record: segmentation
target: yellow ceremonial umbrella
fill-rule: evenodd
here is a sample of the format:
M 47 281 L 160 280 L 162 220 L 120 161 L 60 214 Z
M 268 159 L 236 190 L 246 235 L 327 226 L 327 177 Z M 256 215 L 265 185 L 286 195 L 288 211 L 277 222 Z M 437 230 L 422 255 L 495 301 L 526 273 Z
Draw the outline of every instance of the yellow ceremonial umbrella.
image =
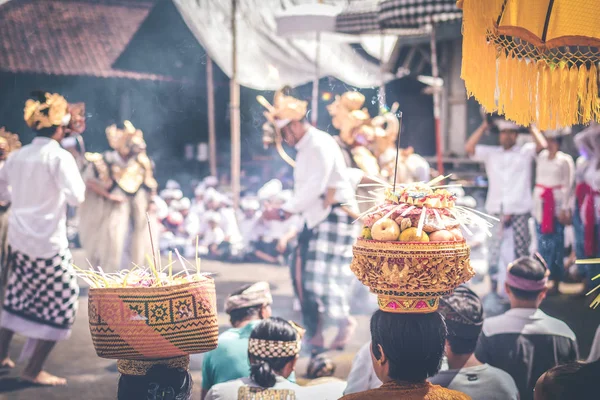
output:
M 541 129 L 553 129 L 600 120 L 600 102 L 598 94 L 598 63 L 600 59 L 600 0 L 458 0 L 457 5 L 463 8 L 463 51 L 462 74 L 469 96 L 474 96 L 488 112 L 495 111 L 520 124 L 526 126 L 533 122 Z

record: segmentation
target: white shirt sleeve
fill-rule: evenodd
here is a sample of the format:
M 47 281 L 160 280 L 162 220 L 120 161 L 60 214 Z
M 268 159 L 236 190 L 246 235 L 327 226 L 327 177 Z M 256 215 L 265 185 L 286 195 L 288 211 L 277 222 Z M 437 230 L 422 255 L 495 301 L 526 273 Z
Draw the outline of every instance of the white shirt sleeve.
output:
M 67 203 L 72 206 L 77 206 L 84 202 L 86 187 L 74 157 L 65 150 L 57 159 L 57 168 L 56 175 L 58 185 L 65 195 Z
M 533 160 L 537 157 L 536 147 L 536 143 L 530 142 L 525 144 L 524 144 L 521 149 L 521 153 L 526 156 Z
M 4 164 L 0 170 L 0 201 L 8 204 L 11 200 L 11 192 L 9 184 L 8 179 L 7 173 L 8 161 L 4 163 Z
M 353 361 L 351 369 L 347 379 L 348 383 L 343 395 L 346 395 L 366 391 L 381 386 L 381 381 L 376 377 L 371 358 L 370 347 L 371 343 L 370 342 L 362 346 L 357 353 Z
M 303 212 L 313 205 L 315 202 L 322 201 L 321 196 L 325 193 L 334 163 L 334 157 L 327 153 L 326 149 L 322 147 L 311 147 L 303 151 L 299 151 L 297 155 L 294 182 L 294 196 L 281 207 L 285 211 L 294 214 L 298 214 Z
M 574 162 L 571 156 L 565 154 L 563 166 L 563 176 L 565 180 L 563 191 L 564 195 L 564 200 L 563 209 L 567 210 L 571 208 L 572 200 L 571 198 L 574 196 L 575 178 L 575 167 Z
M 475 152 L 473 156 L 472 155 L 472 159 L 480 161 L 485 161 L 486 158 L 491 154 L 498 151 L 500 148 L 499 146 L 481 145 L 479 145 L 479 144 L 475 146 Z

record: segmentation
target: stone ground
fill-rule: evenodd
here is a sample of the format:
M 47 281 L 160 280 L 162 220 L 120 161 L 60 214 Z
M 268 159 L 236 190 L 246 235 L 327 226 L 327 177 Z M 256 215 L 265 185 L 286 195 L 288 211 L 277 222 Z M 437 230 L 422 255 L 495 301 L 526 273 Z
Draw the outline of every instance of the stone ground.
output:
M 115 361 L 98 358 L 94 352 L 87 324 L 87 300 L 86 291 L 82 290 L 80 301 L 80 310 L 73 331 L 72 337 L 67 341 L 59 343 L 49 359 L 47 369 L 51 372 L 68 378 L 68 386 L 56 388 L 31 387 L 23 384 L 17 378 L 21 365 L 16 370 L 0 376 L 0 400 L 25 400 L 84 399 L 88 400 L 115 399 L 118 376 Z M 293 311 L 293 292 L 287 268 L 257 264 L 229 264 L 205 261 L 202 270 L 215 273 L 219 310 L 222 311 L 224 299 L 228 294 L 243 284 L 265 279 L 271 283 L 274 298 L 273 315 L 301 321 L 300 313 Z M 562 295 L 546 300 L 544 307 L 546 312 L 563 319 L 569 324 L 578 336 L 582 356 L 587 357 L 596 328 L 600 323 L 600 310 L 593 311 L 586 307 L 583 299 L 570 295 Z M 369 314 L 375 305 L 364 301 L 356 301 L 362 305 L 369 304 L 358 316 L 359 326 L 351 344 L 343 352 L 333 352 L 329 354 L 337 364 L 336 376 L 344 379 L 348 374 L 354 354 L 369 338 Z M 201 378 L 201 355 L 193 357 L 191 367 L 195 385 L 193 398 L 199 399 Z M 22 338 L 16 336 L 11 349 L 11 356 L 16 360 L 24 343 Z M 491 295 L 484 300 L 488 311 L 499 312 L 502 308 Z M 473 285 L 478 294 L 485 295 L 489 290 L 489 286 L 485 280 Z M 299 363 L 297 373 L 300 381 L 306 369 L 307 358 L 302 358 Z M 228 320 L 225 314 L 220 311 L 219 320 L 221 330 L 228 329 Z M 82 253 L 77 251 L 74 255 L 77 265 L 84 265 Z M 579 287 L 564 285 L 563 292 L 575 292 Z M 327 333 L 330 341 L 335 333 L 331 328 Z

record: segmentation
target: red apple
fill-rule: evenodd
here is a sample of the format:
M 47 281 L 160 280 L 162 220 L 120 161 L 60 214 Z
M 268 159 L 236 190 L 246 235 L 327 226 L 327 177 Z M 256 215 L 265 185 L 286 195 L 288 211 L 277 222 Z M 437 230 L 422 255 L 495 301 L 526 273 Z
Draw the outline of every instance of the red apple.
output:
M 453 235 L 454 236 L 454 240 L 457 241 L 463 240 L 463 238 L 464 238 L 461 230 L 459 229 L 461 228 L 454 228 L 449 230 Z
M 429 238 L 431 242 L 437 242 L 454 241 L 455 239 L 453 233 L 447 230 L 439 230 L 429 234 Z
M 400 234 L 400 230 L 399 226 L 396 222 L 389 218 L 382 218 L 373 224 L 371 230 L 371 234 L 373 239 L 381 241 L 397 241 Z

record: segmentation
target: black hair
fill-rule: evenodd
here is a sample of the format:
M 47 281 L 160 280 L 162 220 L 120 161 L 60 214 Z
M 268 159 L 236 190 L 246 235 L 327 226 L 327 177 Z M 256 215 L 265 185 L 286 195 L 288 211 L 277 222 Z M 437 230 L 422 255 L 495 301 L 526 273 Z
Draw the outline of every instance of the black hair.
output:
M 452 293 L 441 298 L 438 312 L 444 317 L 447 328 L 448 334 L 447 340 L 453 353 L 458 355 L 471 354 L 475 351 L 477 341 L 483 326 L 483 307 L 480 298 L 470 289 L 464 285 L 460 285 Z
M 451 349 L 453 354 L 460 355 L 470 354 L 474 353 L 478 341 L 478 337 L 470 338 L 461 337 L 450 334 L 451 329 L 450 327 L 450 323 L 448 323 L 448 328 L 449 332 L 447 340 Z
M 231 324 L 234 326 L 241 322 L 245 320 L 258 318 L 260 316 L 260 312 L 263 306 L 261 305 L 256 306 L 241 308 L 230 311 L 229 315 Z
M 164 365 L 157 365 L 150 368 L 145 376 L 123 375 L 119 378 L 117 400 L 191 400 L 193 382 L 190 373 L 186 370 L 182 368 L 170 368 Z
M 254 306 L 231 310 L 229 313 L 230 319 L 230 323 L 234 326 L 241 322 L 245 320 L 258 318 L 263 305 L 258 305 Z M 230 295 L 231 296 L 240 295 L 246 290 L 254 284 L 246 284 L 241 287 Z
M 42 137 L 51 138 L 56 134 L 57 126 L 53 126 L 48 128 L 34 129 L 35 132 L 37 137 Z
M 294 360 L 295 356 L 291 356 L 278 358 L 262 358 L 249 354 L 250 368 L 250 376 L 254 382 L 264 388 L 274 387 L 276 380 L 276 372 L 280 372 L 290 361 Z M 251 339 L 260 339 L 278 341 L 293 341 L 297 340 L 298 333 L 294 327 L 287 321 L 281 318 L 275 317 L 261 321 L 253 330 L 250 336 Z
M 539 254 L 534 257 L 521 257 L 514 261 L 512 266 L 510 269 L 510 273 L 514 276 L 529 280 L 536 281 L 542 280 L 548 273 L 548 271 L 544 261 L 540 258 Z M 536 300 L 542 290 L 532 291 L 528 291 L 521 289 L 515 288 L 509 285 L 512 293 L 518 300 L 531 301 Z
M 557 366 L 547 371 L 545 375 L 536 386 L 535 391 L 541 391 L 543 400 L 564 400 L 594 398 L 597 391 L 596 384 L 597 379 L 600 374 L 600 360 L 591 363 L 575 362 Z
M 417 314 L 396 314 L 388 313 L 378 310 L 372 316 L 370 325 L 373 355 L 378 359 L 382 358 L 378 345 L 382 348 L 389 363 L 389 378 L 398 381 L 404 381 L 417 383 L 423 382 L 429 377 L 433 376 L 439 372 L 444 352 L 445 341 L 447 337 L 447 329 L 443 318 L 439 313 Z

